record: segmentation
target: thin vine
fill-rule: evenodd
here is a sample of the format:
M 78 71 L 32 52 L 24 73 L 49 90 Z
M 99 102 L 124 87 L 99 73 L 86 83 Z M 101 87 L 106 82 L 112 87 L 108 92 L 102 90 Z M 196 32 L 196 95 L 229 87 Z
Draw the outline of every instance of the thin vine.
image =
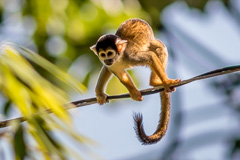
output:
M 225 67 L 223 68 L 214 70 L 194 77 L 180 82 L 171 86 L 170 88 L 174 88 L 179 87 L 186 84 L 199 80 L 207 79 L 208 78 L 215 77 L 221 75 L 227 74 L 240 71 L 240 65 L 236 65 L 234 66 Z M 97 101 L 96 97 L 93 98 L 85 99 L 77 101 L 70 102 L 69 104 L 74 104 L 72 105 L 65 104 L 65 110 L 73 108 L 81 107 L 97 103 Z M 141 92 L 143 96 L 157 93 L 164 91 L 164 88 L 162 87 L 158 87 L 154 88 L 150 88 L 142 90 L 141 91 Z M 1 121 L 0 122 L 0 128 L 2 128 L 10 126 L 12 121 L 18 121 L 23 122 L 27 120 L 23 117 L 19 117 L 17 118 Z M 118 95 L 108 96 L 108 100 L 119 99 L 125 98 L 129 98 L 131 96 L 128 94 L 120 94 L 122 95 Z M 46 112 L 51 113 L 53 112 L 50 110 L 46 110 Z M 73 107 L 68 107 L 70 106 L 75 106 Z M 40 114 L 42 113 L 37 113 Z

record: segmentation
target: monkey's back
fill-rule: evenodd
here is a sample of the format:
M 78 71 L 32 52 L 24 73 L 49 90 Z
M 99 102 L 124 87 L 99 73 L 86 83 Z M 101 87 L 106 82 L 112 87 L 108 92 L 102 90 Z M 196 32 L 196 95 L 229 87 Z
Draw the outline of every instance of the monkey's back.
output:
M 154 39 L 154 35 L 152 29 L 148 23 L 140 19 L 134 18 L 136 19 L 130 19 L 122 23 L 118 29 L 116 33 L 116 35 L 120 37 L 120 38 L 128 41 L 128 47 L 130 47 L 129 49 L 133 51 L 135 49 L 139 51 L 139 50 L 144 51 L 149 47 L 150 41 Z

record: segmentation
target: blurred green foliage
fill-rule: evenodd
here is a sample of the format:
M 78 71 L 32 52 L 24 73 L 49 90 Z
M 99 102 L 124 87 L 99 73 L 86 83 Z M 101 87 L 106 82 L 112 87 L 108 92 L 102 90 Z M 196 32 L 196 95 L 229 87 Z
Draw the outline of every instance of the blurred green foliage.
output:
M 46 159 L 52 159 L 52 157 L 58 157 L 61 159 L 65 159 L 67 150 L 53 138 L 52 134 L 56 129 L 68 134 L 74 139 L 82 144 L 84 139 L 75 132 L 72 125 L 70 116 L 64 107 L 74 107 L 69 102 L 69 95 L 65 92 L 63 87 L 55 85 L 44 78 L 37 72 L 27 60 L 28 60 L 42 68 L 47 70 L 49 73 L 54 75 L 56 82 L 59 81 L 66 84 L 66 86 L 73 88 L 79 91 L 85 90 L 84 86 L 64 72 L 60 70 L 55 66 L 47 61 L 37 54 L 30 51 L 30 50 L 14 45 L 2 45 L 0 48 L 0 83 L 1 95 L 5 97 L 7 101 L 4 106 L 4 110 L 7 115 L 10 106 L 15 106 L 27 122 L 27 124 L 23 125 L 17 120 L 10 122 L 12 126 L 8 131 L 13 134 L 8 135 L 7 132 L 3 134 L 1 138 L 9 139 L 13 143 L 16 159 L 24 159 L 24 157 L 33 158 L 30 153 L 40 150 L 39 154 L 43 156 Z M 29 145 L 25 140 L 27 134 L 35 140 L 36 145 Z M 46 110 L 51 110 L 56 116 L 51 116 Z

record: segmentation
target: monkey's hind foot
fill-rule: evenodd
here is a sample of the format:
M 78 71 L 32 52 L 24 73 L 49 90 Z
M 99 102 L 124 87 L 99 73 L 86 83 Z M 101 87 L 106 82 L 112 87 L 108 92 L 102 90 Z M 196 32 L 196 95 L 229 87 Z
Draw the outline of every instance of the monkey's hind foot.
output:
M 167 92 L 172 92 L 176 91 L 176 88 L 175 87 L 171 87 L 171 86 L 180 82 L 182 80 L 176 79 L 168 79 L 167 83 L 165 84 L 158 78 L 154 78 L 156 79 L 152 79 L 150 82 L 150 85 L 154 87 L 162 87 L 160 86 L 164 87 Z
M 174 87 L 170 87 L 173 85 L 177 84 L 182 80 L 178 79 L 168 79 L 166 83 L 167 84 L 163 84 L 165 89 L 165 91 L 169 92 L 173 92 L 177 89 Z

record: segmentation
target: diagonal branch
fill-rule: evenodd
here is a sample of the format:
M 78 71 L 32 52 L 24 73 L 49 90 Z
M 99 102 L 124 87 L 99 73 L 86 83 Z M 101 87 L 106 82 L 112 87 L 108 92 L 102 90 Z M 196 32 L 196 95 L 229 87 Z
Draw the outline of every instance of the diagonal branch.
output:
M 231 66 L 219 69 L 214 70 L 197 76 L 186 80 L 184 80 L 176 84 L 171 86 L 171 88 L 179 87 L 180 86 L 190 83 L 194 81 L 205 79 L 217 76 L 231 73 L 240 71 L 240 65 L 235 65 L 237 66 Z M 74 106 L 74 108 L 78 107 L 81 107 L 97 103 L 97 102 L 96 98 L 88 98 L 90 99 L 85 99 L 77 101 L 71 102 Z M 12 121 L 18 121 L 23 122 L 27 120 L 23 117 L 20 117 L 18 118 L 6 120 L 0 122 L 0 128 L 4 128 L 5 127 L 10 126 Z M 148 95 L 157 93 L 162 91 L 165 89 L 162 87 L 155 87 L 157 88 L 152 88 L 141 90 L 142 95 Z M 108 98 L 109 100 L 125 98 L 129 98 L 131 96 L 128 94 L 120 94 L 122 95 L 117 95 L 109 96 Z M 65 109 L 69 109 L 73 108 L 73 107 L 67 107 L 70 106 L 66 104 L 65 107 Z M 52 113 L 52 111 L 51 110 L 47 110 L 48 113 Z

